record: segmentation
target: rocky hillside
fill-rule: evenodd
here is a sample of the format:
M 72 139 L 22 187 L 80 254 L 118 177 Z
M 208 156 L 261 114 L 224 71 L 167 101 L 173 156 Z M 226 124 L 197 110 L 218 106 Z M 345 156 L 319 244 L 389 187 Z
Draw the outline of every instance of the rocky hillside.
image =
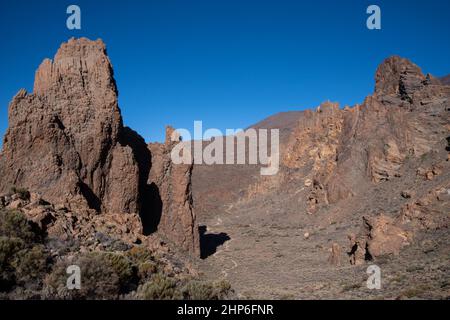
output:
M 342 108 L 336 103 L 326 102 L 316 109 L 303 112 L 292 130 L 287 131 L 287 139 L 282 141 L 282 169 L 276 177 L 260 177 L 257 170 L 234 171 L 235 183 L 227 192 L 222 184 L 216 186 L 210 183 L 218 178 L 212 169 L 194 168 L 193 183 L 195 204 L 200 222 L 208 228 L 208 237 L 216 240 L 216 246 L 204 263 L 205 270 L 213 268 L 231 282 L 242 297 L 272 298 L 355 298 L 448 297 L 448 253 L 445 249 L 450 240 L 448 229 L 450 218 L 450 86 L 446 86 L 432 76 L 423 74 L 420 68 L 406 59 L 394 56 L 385 60 L 377 69 L 375 92 L 358 106 Z M 365 269 L 370 263 L 381 264 L 386 279 L 383 290 L 372 292 L 365 288 Z M 214 198 L 214 203 L 208 206 L 203 203 L 205 188 Z M 423 281 L 419 289 L 417 278 Z M 429 270 L 437 270 L 433 277 Z M 401 267 L 415 272 L 404 272 Z

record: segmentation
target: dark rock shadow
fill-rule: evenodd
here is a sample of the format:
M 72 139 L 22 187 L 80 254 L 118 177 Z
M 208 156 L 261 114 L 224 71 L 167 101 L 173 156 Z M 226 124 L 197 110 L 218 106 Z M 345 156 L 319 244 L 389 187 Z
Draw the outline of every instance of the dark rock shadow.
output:
M 148 235 L 156 232 L 161 219 L 163 206 L 158 186 L 154 183 L 146 186 L 146 188 L 143 194 L 143 201 L 140 215 L 142 220 L 143 228 L 144 235 Z
M 231 239 L 228 234 L 224 233 L 213 234 L 213 233 L 207 234 L 207 226 L 200 226 L 199 229 L 200 243 L 200 247 L 201 259 L 205 259 L 217 252 L 217 248 L 225 243 Z
M 158 187 L 154 184 L 148 184 L 149 175 L 152 164 L 152 155 L 146 144 L 144 139 L 139 134 L 128 127 L 124 127 L 121 136 L 120 143 L 124 145 L 128 145 L 133 151 L 134 156 L 138 164 L 140 181 L 139 179 L 139 197 L 140 211 L 139 213 L 142 223 L 144 235 L 148 235 L 156 231 L 160 221 L 162 212 L 162 203 Z
M 89 208 L 93 209 L 100 213 L 101 209 L 101 205 L 102 207 L 101 201 L 95 194 L 89 186 L 80 180 L 78 183 L 78 186 L 81 193 L 86 200 L 88 204 Z

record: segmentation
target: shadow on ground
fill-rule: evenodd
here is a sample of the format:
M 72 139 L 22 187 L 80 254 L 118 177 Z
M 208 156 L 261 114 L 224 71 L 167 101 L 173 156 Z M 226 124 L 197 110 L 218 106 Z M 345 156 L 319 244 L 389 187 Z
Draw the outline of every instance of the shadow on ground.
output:
M 207 233 L 207 226 L 199 226 L 200 243 L 201 259 L 205 259 L 217 252 L 217 248 L 225 243 L 231 239 L 228 234 L 224 233 L 216 233 L 218 234 L 211 233 Z

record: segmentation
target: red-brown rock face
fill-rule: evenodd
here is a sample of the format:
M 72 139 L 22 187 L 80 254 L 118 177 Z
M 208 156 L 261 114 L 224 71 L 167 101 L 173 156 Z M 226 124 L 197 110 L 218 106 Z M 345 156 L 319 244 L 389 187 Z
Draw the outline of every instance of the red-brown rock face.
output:
M 156 191 L 147 185 L 151 162 L 151 154 L 144 141 L 138 134 L 123 125 L 117 97 L 117 91 L 112 69 L 104 44 L 101 40 L 93 41 L 84 38 L 70 40 L 62 45 L 53 60 L 45 59 L 36 72 L 33 94 L 29 94 L 24 90 L 20 90 L 11 103 L 9 109 L 9 127 L 5 137 L 3 150 L 0 156 L 0 193 L 8 192 L 13 185 L 39 193 L 46 200 L 72 209 L 89 208 L 106 214 L 140 213 L 144 229 L 149 229 L 146 222 L 161 219 L 161 229 L 166 237 L 190 251 L 198 252 L 198 239 L 194 216 L 190 207 L 190 168 L 171 167 L 170 158 L 165 158 L 165 163 L 172 171 L 168 179 L 165 175 L 156 180 L 164 181 L 159 192 L 164 202 L 164 212 L 161 218 L 154 217 L 160 215 L 159 208 L 150 205 Z
M 166 127 L 166 144 L 153 143 L 148 146 L 151 151 L 152 157 L 152 169 L 151 169 L 148 183 L 158 196 L 154 196 L 153 203 L 154 207 L 159 205 L 161 208 L 161 216 L 157 226 L 158 232 L 162 234 L 170 240 L 185 250 L 193 253 L 199 256 L 199 237 L 195 214 L 193 210 L 191 184 L 192 165 L 186 164 L 174 164 L 171 159 L 171 152 L 174 145 L 181 140 L 172 141 L 171 137 L 174 132 L 174 128 Z
M 104 44 L 99 40 L 94 42 L 86 39 L 72 40 L 60 47 L 53 61 L 46 59 L 37 70 L 33 94 L 27 94 L 23 89 L 15 96 L 9 107 L 9 128 L 5 137 L 0 169 L 2 173 L 1 191 L 6 191 L 12 186 L 19 186 L 39 191 L 45 199 L 55 202 L 66 202 L 71 206 L 75 203 L 110 212 L 138 213 L 138 169 L 131 148 L 119 143 L 120 134 L 123 128 L 121 115 L 117 102 L 117 92 L 110 62 L 107 56 Z
M 404 230 L 400 227 L 398 222 L 386 215 L 382 214 L 372 217 L 363 217 L 363 227 L 358 236 L 353 235 L 349 235 L 350 245 L 349 251 L 350 263 L 358 265 L 362 263 L 366 260 L 371 260 L 379 256 L 393 254 L 398 255 L 402 248 L 410 244 L 412 240 L 412 234 Z
M 327 103 L 320 106 L 316 112 L 310 111 L 305 113 L 290 137 L 283 161 L 285 166 L 292 169 L 307 168 L 310 174 L 304 185 L 311 189 L 307 200 L 311 211 L 315 211 L 320 205 L 327 205 L 356 195 L 363 186 L 368 184 L 368 180 L 374 183 L 391 180 L 402 175 L 402 169 L 407 158 L 419 158 L 434 149 L 438 149 L 450 132 L 449 109 L 450 90 L 448 86 L 443 86 L 430 75 L 424 76 L 419 68 L 408 60 L 398 57 L 387 58 L 376 71 L 376 85 L 374 95 L 367 97 L 363 104 L 350 108 L 339 109 L 338 105 Z

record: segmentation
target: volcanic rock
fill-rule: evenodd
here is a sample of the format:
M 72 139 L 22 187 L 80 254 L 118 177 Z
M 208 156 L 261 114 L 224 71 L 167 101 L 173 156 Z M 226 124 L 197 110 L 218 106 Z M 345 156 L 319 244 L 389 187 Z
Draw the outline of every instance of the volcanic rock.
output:
M 426 79 L 419 67 L 412 63 L 408 60 L 397 56 L 394 56 L 387 59 L 381 64 L 376 73 L 375 78 L 376 83 L 375 90 L 375 94 L 378 96 L 386 95 L 397 96 L 403 100 L 411 102 L 413 97 L 412 96 L 415 91 L 419 90 L 424 86 Z
M 157 196 L 153 198 L 153 207 L 160 207 L 161 212 L 157 226 L 158 233 L 160 233 L 178 246 L 189 252 L 200 255 L 198 226 L 196 224 L 196 217 L 193 209 L 191 184 L 192 164 L 174 164 L 171 158 L 171 153 L 173 148 L 177 143 L 181 143 L 181 138 L 172 127 L 166 127 L 166 139 L 164 144 L 156 143 L 149 144 L 148 148 L 151 152 L 152 156 L 152 168 L 150 172 L 148 183 L 155 192 Z
M 102 211 L 122 213 L 137 213 L 139 209 L 138 196 L 138 184 L 139 170 L 130 147 L 119 143 L 123 129 L 122 119 L 117 101 L 117 91 L 110 62 L 106 54 L 106 48 L 101 40 L 93 41 L 83 38 L 78 40 L 72 39 L 62 45 L 52 61 L 46 58 L 35 74 L 34 93 L 30 94 L 21 89 L 9 106 L 9 127 L 4 140 L 4 147 L 0 159 L 0 170 L 3 178 L 0 184 L 0 192 L 5 192 L 12 186 L 19 186 L 40 192 L 44 198 L 56 203 L 65 203 L 69 206 L 83 206 Z
M 395 223 L 394 219 L 382 214 L 376 217 L 364 218 L 365 237 L 367 242 L 367 254 L 374 258 L 382 255 L 393 254 L 398 254 L 403 247 L 410 244 L 412 236 Z
M 50 234 L 68 237 L 77 230 L 76 224 L 87 226 L 89 232 L 89 223 L 81 224 L 81 220 L 89 220 L 101 230 L 105 225 L 118 229 L 116 233 L 132 241 L 137 240 L 138 235 L 149 234 L 158 228 L 162 234 L 187 251 L 198 253 L 198 231 L 192 209 L 190 184 L 191 166 L 172 166 L 170 158 L 170 144 L 155 149 L 155 163 L 152 177 L 149 183 L 149 175 L 152 164 L 152 155 L 143 138 L 131 129 L 124 127 L 118 103 L 118 94 L 111 64 L 102 40 L 93 41 L 83 38 L 69 40 L 60 47 L 53 60 L 45 59 L 36 71 L 33 94 L 20 89 L 9 106 L 9 127 L 4 139 L 3 149 L 0 155 L 0 194 L 5 194 L 13 187 L 20 187 L 35 192 L 58 208 L 72 212 L 70 217 L 52 213 L 41 208 L 24 209 L 32 220 L 43 226 L 48 220 L 53 222 L 45 228 Z M 8 203 L 9 208 L 23 208 L 22 200 Z M 162 204 L 158 203 L 157 198 L 161 198 Z
M 400 225 L 401 223 L 390 217 L 383 214 L 371 217 L 363 217 L 363 225 L 362 230 L 357 236 L 353 235 L 349 235 L 350 245 L 350 249 L 348 253 L 350 257 L 350 264 L 359 265 L 365 261 L 369 261 L 381 256 L 388 255 L 398 255 L 403 247 L 409 245 L 412 240 L 412 234 L 404 230 Z

